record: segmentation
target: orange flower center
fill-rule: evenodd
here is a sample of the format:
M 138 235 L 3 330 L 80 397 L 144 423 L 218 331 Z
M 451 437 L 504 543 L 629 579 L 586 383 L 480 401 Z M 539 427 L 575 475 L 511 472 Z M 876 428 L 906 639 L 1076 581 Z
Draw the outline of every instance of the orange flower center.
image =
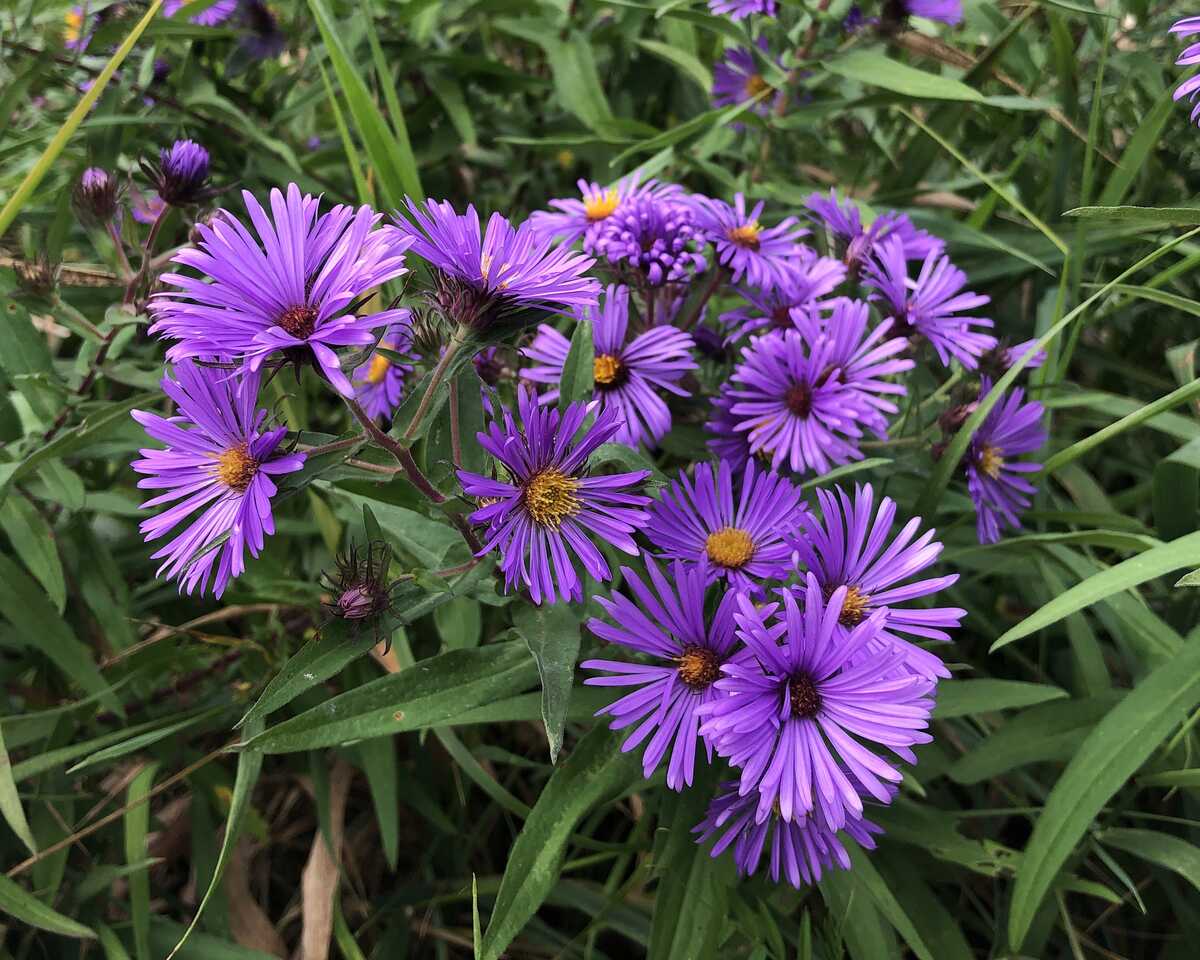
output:
M 557 528 L 563 520 L 580 512 L 581 502 L 578 497 L 579 480 L 551 467 L 536 474 L 526 484 L 523 497 L 526 509 L 533 520 L 543 527 Z
M 584 207 L 587 218 L 590 222 L 597 222 L 605 219 L 613 213 L 619 204 L 619 197 L 617 191 L 613 189 L 607 189 L 601 192 L 594 193 L 584 198 Z
M 618 356 L 610 354 L 602 354 L 594 357 L 593 368 L 594 383 L 601 388 L 619 386 L 625 379 L 625 368 Z
M 764 91 L 769 89 L 769 85 L 760 74 L 755 73 L 745 79 L 744 90 L 748 98 L 752 98 L 757 96 Z
M 753 539 L 748 532 L 739 528 L 731 527 L 724 527 L 708 535 L 706 542 L 706 552 L 710 561 L 728 569 L 739 569 L 746 565 L 753 557 L 755 550 Z
M 279 318 L 277 322 L 280 327 L 297 339 L 307 339 L 314 331 L 317 318 L 317 311 L 312 307 L 305 304 L 288 308 Z
M 980 453 L 978 461 L 978 468 L 985 474 L 993 479 L 998 479 L 1005 461 L 1001 451 L 997 447 L 985 444 Z
M 870 608 L 870 596 L 864 593 L 856 586 L 849 586 L 845 595 L 839 619 L 839 623 L 848 628 L 853 628 L 864 620 Z
M 247 445 L 243 443 L 227 450 L 217 458 L 215 473 L 218 479 L 231 489 L 240 492 L 246 490 L 257 472 L 259 465 L 250 454 Z
M 680 679 L 685 685 L 694 691 L 705 689 L 718 679 L 720 672 L 720 662 L 716 653 L 710 649 L 696 645 L 687 645 L 678 659 L 679 666 L 678 671 Z
M 758 251 L 760 244 L 759 237 L 761 227 L 756 220 L 752 220 L 747 223 L 727 230 L 727 237 L 734 244 L 747 250 Z
M 390 359 L 381 354 L 376 353 L 372 358 L 366 378 L 366 383 L 374 385 L 381 383 L 385 378 L 391 365 Z

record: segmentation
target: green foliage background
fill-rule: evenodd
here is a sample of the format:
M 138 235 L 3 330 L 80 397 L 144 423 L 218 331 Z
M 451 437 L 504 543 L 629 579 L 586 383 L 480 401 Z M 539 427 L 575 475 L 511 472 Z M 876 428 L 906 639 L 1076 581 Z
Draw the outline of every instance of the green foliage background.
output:
M 1195 131 L 1171 100 L 1174 12 L 1161 3 L 1042 0 L 1019 6 L 969 0 L 962 29 L 840 36 L 847 5 L 787 3 L 775 46 L 811 52 L 786 109 L 767 118 L 709 106 L 712 64 L 725 45 L 746 45 L 747 29 L 689 2 L 478 0 L 277 3 L 284 52 L 259 62 L 246 54 L 240 25 L 200 28 L 133 2 L 101 28 L 82 57 L 61 46 L 64 5 L 18 0 L 0 9 L 0 384 L 0 815 L 1 957 L 165 958 L 200 916 L 178 956 L 220 960 L 268 956 L 272 943 L 317 958 L 306 929 L 343 957 L 897 957 L 1194 958 L 1200 930 L 1197 593 L 1174 580 L 1200 563 L 1200 439 L 1194 329 L 1199 312 Z M 943 398 L 915 384 L 896 435 L 859 473 L 938 525 L 959 580 L 949 599 L 970 612 L 948 657 L 957 677 L 941 685 L 934 732 L 897 803 L 880 814 L 881 849 L 807 891 L 742 880 L 690 841 L 714 783 L 671 795 L 590 718 L 603 700 L 571 679 L 576 655 L 594 645 L 579 609 L 529 610 L 496 593 L 489 565 L 438 577 L 468 559 L 455 531 L 402 484 L 330 456 L 311 464 L 287 490 L 275 539 L 219 604 L 190 600 L 153 576 L 128 463 L 143 439 L 128 410 L 156 403 L 162 348 L 144 335 L 144 317 L 120 310 L 111 243 L 76 221 L 69 189 L 89 163 L 133 172 L 137 159 L 186 134 L 209 146 L 218 184 L 262 192 L 291 180 L 330 199 L 394 208 L 405 194 L 444 197 L 519 217 L 573 191 L 576 177 L 607 183 L 636 166 L 718 197 L 743 189 L 795 213 L 808 193 L 834 185 L 878 209 L 899 208 L 942 237 L 1010 342 L 1044 334 L 1050 357 L 1029 384 L 1051 413 L 1051 445 L 1027 531 L 988 548 L 976 544 L 969 502 L 950 474 L 979 413 L 936 464 L 929 455 Z M 374 522 L 416 580 L 394 625 L 400 672 L 384 673 L 366 653 L 376 637 L 321 625 L 319 572 Z M 345 421 L 318 388 L 278 381 L 272 400 L 309 443 L 336 438 Z M 344 836 L 324 927 L 301 881 L 324 836 Z M 670 470 L 700 454 L 703 409 L 683 407 L 657 467 Z M 431 423 L 421 454 L 435 481 L 448 487 L 445 412 Z M 42 258 L 57 282 L 29 290 Z M 189 227 L 175 215 L 165 229 L 180 244 Z M 170 62 L 168 80 L 152 84 L 155 58 Z M 552 763 L 543 721 L 563 751 Z

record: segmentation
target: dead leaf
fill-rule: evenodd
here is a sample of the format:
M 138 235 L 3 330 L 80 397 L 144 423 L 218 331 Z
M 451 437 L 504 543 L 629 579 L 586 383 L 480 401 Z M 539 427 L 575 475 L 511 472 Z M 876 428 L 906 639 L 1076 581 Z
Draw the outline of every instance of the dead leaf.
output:
M 339 889 L 339 862 L 344 833 L 344 820 L 347 796 L 355 771 L 348 763 L 340 759 L 335 762 L 330 775 L 330 837 L 326 837 L 318 827 L 302 877 L 302 930 L 300 948 L 297 955 L 300 960 L 328 960 L 333 926 L 333 905 Z
M 249 862 L 250 838 L 242 837 L 236 845 L 223 879 L 224 888 L 228 898 L 230 930 L 235 940 L 239 945 L 281 958 L 288 956 L 286 944 L 266 913 L 253 897 L 249 883 Z

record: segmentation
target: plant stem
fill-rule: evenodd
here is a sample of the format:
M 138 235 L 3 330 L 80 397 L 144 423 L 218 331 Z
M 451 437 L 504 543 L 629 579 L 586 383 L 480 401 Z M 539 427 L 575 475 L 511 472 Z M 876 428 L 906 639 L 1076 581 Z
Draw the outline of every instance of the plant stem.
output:
M 449 419 L 452 461 L 456 469 L 461 469 L 463 460 L 462 453 L 460 416 L 458 392 L 452 383 L 448 398 Z
M 343 397 L 344 402 L 372 439 L 394 456 L 409 479 L 432 503 L 439 504 L 445 502 L 445 496 L 440 493 L 423 474 L 408 449 L 381 429 L 354 399 Z
M 452 360 L 466 339 L 467 331 L 465 326 L 459 325 L 443 352 L 431 374 L 429 382 L 412 418 L 401 437 L 402 442 L 406 444 L 413 440 L 433 400 L 436 391 L 443 381 Z
M 144 243 L 141 264 L 137 273 L 129 282 L 126 288 L 123 303 L 128 304 L 132 303 L 138 290 L 148 275 L 151 262 L 151 256 L 155 242 L 163 224 L 171 209 L 170 205 L 164 205 L 151 226 Z
M 707 303 L 721 283 L 729 274 L 728 269 L 719 265 L 714 267 L 710 273 L 707 283 L 693 309 L 679 321 L 678 326 L 681 330 L 687 331 L 698 321 Z
M 311 456 L 317 456 L 349 448 L 366 441 L 367 437 L 363 433 L 355 436 L 320 445 L 297 444 L 297 449 L 302 451 Z

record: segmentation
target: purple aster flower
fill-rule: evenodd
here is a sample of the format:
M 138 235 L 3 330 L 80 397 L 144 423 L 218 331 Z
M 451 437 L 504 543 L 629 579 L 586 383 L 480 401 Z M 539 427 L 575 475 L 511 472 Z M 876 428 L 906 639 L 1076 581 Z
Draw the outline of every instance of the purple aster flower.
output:
M 1036 451 L 1046 443 L 1048 436 L 1042 425 L 1044 407 L 1036 401 L 1025 402 L 1023 389 L 1013 388 L 995 404 L 974 435 L 965 458 L 969 494 L 977 510 L 977 536 L 983 544 L 998 542 L 1003 526 L 1020 529 L 1019 513 L 1029 507 L 1036 489 L 1024 475 L 1039 472 L 1041 464 L 1025 461 L 1015 462 L 1013 458 Z M 981 397 L 986 396 L 993 387 L 986 377 L 981 385 Z
M 535 211 L 530 218 L 531 227 L 539 234 L 569 245 L 583 237 L 585 252 L 594 253 L 594 241 L 600 230 L 600 224 L 614 213 L 622 203 L 637 195 L 673 196 L 680 194 L 682 189 L 672 184 L 661 184 L 654 180 L 638 183 L 639 174 L 635 172 L 623 178 L 611 187 L 604 187 L 597 183 L 581 179 L 576 182 L 582 198 L 553 199 L 548 202 L 553 211 Z
M 1041 367 L 1047 359 L 1046 352 L 1037 348 L 1037 339 L 1031 339 L 1012 346 L 999 342 L 991 349 L 982 354 L 978 361 L 978 368 L 981 374 L 995 381 L 1027 354 L 1032 354 L 1025 367 L 1031 369 Z
M 729 394 L 729 383 L 721 384 L 718 394 L 712 398 L 709 418 L 703 428 L 712 435 L 706 445 L 720 461 L 727 462 L 732 470 L 739 471 L 744 467 L 751 455 L 750 446 L 746 432 L 738 429 L 742 419 L 731 413 L 731 408 L 736 401 Z M 769 465 L 769 454 L 765 465 Z
M 665 283 L 687 283 L 694 273 L 704 272 L 708 261 L 694 247 L 703 240 L 695 224 L 695 214 L 691 206 L 675 193 L 642 193 L 630 197 L 601 222 L 599 229 L 591 240 L 592 250 L 615 266 L 624 263 L 639 271 L 650 286 L 657 287 Z
M 714 66 L 713 75 L 712 101 L 715 107 L 732 106 L 751 100 L 772 89 L 760 72 L 753 53 L 745 48 L 729 48 Z M 783 90 L 761 97 L 750 109 L 759 116 L 767 116 L 781 96 L 785 95 Z M 760 36 L 756 42 L 760 50 L 769 56 L 768 42 L 764 36 Z
M 244 56 L 252 60 L 263 60 L 277 57 L 286 47 L 286 35 L 279 29 L 277 20 L 267 5 L 259 0 L 241 0 L 241 18 L 247 31 L 239 42 L 238 51 Z
M 746 650 L 725 664 L 715 687 L 727 696 L 714 698 L 701 709 L 701 734 L 710 738 L 717 752 L 740 770 L 739 794 L 744 797 L 757 791 L 756 822 L 764 822 L 778 803 L 778 814 L 785 822 L 816 816 L 834 830 L 863 817 L 863 793 L 885 804 L 894 796 L 889 786 L 902 780 L 900 772 L 859 741 L 885 746 L 902 759 L 915 764 L 911 746 L 931 740 L 925 732 L 933 705 L 929 680 L 897 670 L 904 658 L 898 649 L 863 658 L 862 649 L 877 636 L 886 614 L 878 610 L 847 633 L 836 629 L 847 589 L 839 587 L 826 602 L 815 576 L 808 574 L 802 611 L 791 591 L 781 591 L 781 602 L 758 608 L 743 594 L 735 618 Z
M 583 275 L 596 261 L 562 246 L 556 247 L 550 237 L 538 233 L 527 221 L 517 228 L 498 213 L 493 213 L 482 235 L 480 220 L 473 204 L 460 216 L 449 202 L 428 200 L 422 206 L 406 198 L 411 221 L 397 215 L 398 230 L 413 241 L 412 251 L 435 269 L 435 300 L 442 313 L 452 321 L 479 329 L 511 319 L 521 311 L 555 312 L 570 308 L 581 309 L 595 303 L 599 290 L 598 280 Z
M 865 647 L 866 655 L 878 656 L 894 647 L 904 652 L 907 669 L 930 680 L 951 675 L 940 658 L 902 636 L 949 642 L 949 629 L 957 628 L 966 611 L 955 607 L 911 607 L 911 601 L 934 595 L 958 581 L 957 573 L 905 583 L 935 564 L 943 548 L 931 529 L 915 540 L 921 518 L 912 518 L 889 543 L 896 514 L 896 503 L 885 496 L 876 510 L 871 485 L 856 487 L 853 502 L 840 486 L 834 491 L 818 489 L 816 493 L 821 511 L 820 519 L 808 512 L 801 519 L 805 532 L 794 542 L 802 569 L 812 573 L 826 598 L 843 586 L 845 593 L 836 631 L 846 633 L 879 609 L 884 613 L 880 631 Z
M 803 884 L 817 884 L 825 870 L 832 868 L 849 869 L 852 864 L 838 833 L 818 816 L 788 822 L 773 812 L 760 823 L 755 817 L 758 800 L 756 793 L 739 796 L 737 781 L 726 782 L 710 805 L 705 819 L 692 830 L 699 835 L 697 842 L 703 844 L 715 836 L 719 837 L 709 855 L 716 858 L 732 845 L 739 876 L 750 876 L 757 872 L 765 848 L 770 840 L 769 875 L 777 884 L 783 876 L 796 890 Z M 873 835 L 883 832 L 881 828 L 867 820 L 849 819 L 844 826 L 845 832 L 866 850 L 875 849 Z
M 697 463 L 691 480 L 683 470 L 651 506 L 646 536 L 667 558 L 706 565 L 710 581 L 723 577 L 735 589 L 757 591 L 761 580 L 787 578 L 790 564 L 790 550 L 786 541 L 798 525 L 801 511 L 799 492 L 790 482 L 749 462 L 746 466 L 739 495 L 735 498 L 731 463 L 723 460 L 719 464 Z
M 735 22 L 754 14 L 760 14 L 771 17 L 775 17 L 777 12 L 775 0 L 708 0 L 708 6 L 711 12 L 718 15 L 726 15 Z
M 413 369 L 411 364 L 398 362 L 376 349 L 367 361 L 356 368 L 351 376 L 356 398 L 370 417 L 374 419 L 390 419 L 401 400 L 406 379 Z M 379 343 L 379 347 L 404 355 L 409 354 L 412 346 L 407 315 L 402 323 L 395 323 L 390 326 Z
M 962 4 L 961 0 L 901 0 L 905 13 L 910 16 L 917 16 L 939 21 L 953 26 L 962 22 L 963 17 Z
M 730 340 L 759 330 L 776 331 L 794 329 L 800 321 L 817 317 L 831 305 L 823 298 L 837 288 L 846 277 L 846 268 L 841 262 L 829 257 L 820 257 L 808 247 L 801 246 L 801 255 L 781 283 L 770 289 L 737 288 L 737 293 L 745 299 L 745 304 L 720 316 L 721 322 L 731 329 Z
M 849 9 L 842 23 L 843 32 L 852 36 L 867 27 L 877 25 L 880 20 L 876 17 L 866 17 L 858 4 L 853 4 Z
M 141 505 L 144 509 L 173 503 L 169 509 L 139 524 L 148 543 L 186 523 L 185 529 L 152 555 L 154 559 L 165 559 L 157 574 L 178 579 L 181 592 L 206 591 L 215 571 L 214 595 L 220 597 L 230 580 L 242 574 L 246 549 L 256 558 L 274 527 L 270 501 L 278 490 L 272 478 L 301 469 L 306 455 L 277 451 L 287 427 L 264 429 L 267 411 L 256 408 L 260 376 L 251 372 L 237 374 L 185 360 L 174 367 L 175 379 L 165 377 L 161 388 L 176 405 L 177 415 L 168 418 L 135 409 L 132 415 L 150 437 L 166 445 L 167 449 L 143 449 L 131 467 L 147 477 L 138 482 L 139 488 L 166 490 Z
M 747 213 L 745 196 L 739 192 L 732 207 L 723 201 L 697 195 L 689 199 L 696 213 L 696 225 L 713 245 L 719 262 L 732 272 L 732 282 L 739 282 L 744 278 L 750 285 L 768 289 L 784 284 L 803 256 L 803 246 L 797 241 L 809 231 L 796 227 L 796 217 L 787 217 L 776 226 L 765 228 L 758 222 L 765 205 L 761 200 Z
M 247 190 L 242 195 L 258 239 L 228 211 L 220 209 L 208 224 L 197 224 L 200 241 L 176 254 L 174 262 L 193 268 L 201 275 L 164 274 L 161 281 L 178 289 L 154 295 L 149 308 L 155 319 L 150 332 L 179 341 L 168 350 L 168 360 L 225 354 L 257 371 L 267 358 L 278 353 L 295 360 L 313 358 L 320 372 L 345 397 L 354 397 L 354 389 L 342 371 L 335 347 L 374 344 L 376 329 L 408 318 L 407 309 L 390 309 L 358 316 L 348 310 L 364 295 L 386 281 L 406 274 L 403 255 L 410 241 L 392 226 L 377 226 L 381 217 L 365 205 L 357 209 L 341 204 L 318 217 L 319 200 L 290 183 L 286 195 L 273 188 L 270 195 L 271 216 Z
M 79 6 L 73 6 L 64 15 L 63 42 L 66 49 L 78 52 L 85 51 L 92 37 L 92 30 L 88 28 L 88 18 L 83 7 Z
M 204 26 L 216 26 L 229 18 L 237 8 L 239 0 L 218 0 L 188 19 L 191 23 Z M 164 0 L 162 11 L 165 16 L 172 17 L 181 9 L 198 2 L 198 0 Z
M 948 258 L 935 252 L 927 254 L 916 280 L 910 278 L 903 245 L 899 239 L 893 237 L 876 248 L 874 258 L 866 264 L 867 283 L 878 292 L 872 295 L 884 316 L 893 318 L 897 335 L 922 337 L 932 345 L 942 363 L 948 367 L 952 357 L 968 369 L 975 369 L 980 356 L 996 346 L 996 337 L 972 328 L 993 326 L 992 319 L 962 314 L 991 302 L 989 297 L 964 290 L 967 280 L 966 274 L 952 264 Z
M 166 204 L 157 193 L 148 194 L 132 186 L 130 192 L 130 211 L 133 217 L 137 222 L 148 225 L 153 224 L 166 208 Z
M 1184 80 L 1175 91 L 1173 100 L 1178 101 L 1185 98 L 1190 98 L 1194 105 L 1189 119 L 1194 123 L 1200 118 L 1200 74 Z M 1168 32 L 1183 37 L 1190 37 L 1200 33 L 1200 16 L 1190 16 L 1177 21 Z M 1188 45 L 1181 53 L 1176 61 L 1176 66 L 1191 67 L 1200 64 L 1200 41 Z
M 730 398 L 734 401 L 729 412 L 740 421 L 737 429 L 747 432 L 751 452 L 769 454 L 774 470 L 786 463 L 796 473 L 811 469 L 819 473 L 863 457 L 857 446 L 865 427 L 884 439 L 887 431 L 886 415 L 894 414 L 897 408 L 886 396 L 905 394 L 903 385 L 883 379 L 912 368 L 914 361 L 895 357 L 908 345 L 902 338 L 885 338 L 893 326 L 887 322 L 867 331 L 868 309 L 862 302 L 840 299 L 828 323 L 809 323 L 802 329 L 753 339 L 731 376 Z
M 89 223 L 98 224 L 107 224 L 116 214 L 119 207 L 120 187 L 116 178 L 102 167 L 90 167 L 85 169 L 74 189 L 72 197 L 76 211 Z
M 626 343 L 629 318 L 629 292 L 627 286 L 608 286 L 603 306 L 583 312 L 581 319 L 591 319 L 593 326 L 594 360 L 593 365 L 594 395 L 602 410 L 613 409 L 621 422 L 614 441 L 636 448 L 644 441 L 653 446 L 671 427 L 671 413 L 655 387 L 681 396 L 691 395 L 677 384 L 684 373 L 697 367 L 689 352 L 694 342 L 689 334 L 670 326 L 650 327 Z M 563 371 L 571 342 L 555 328 L 542 324 L 533 342 L 520 352 L 537 364 L 522 370 L 522 376 L 531 382 L 553 385 L 540 396 L 542 404 L 557 403 Z
M 184 206 L 197 203 L 212 197 L 217 192 L 208 185 L 210 162 L 209 153 L 205 148 L 191 140 L 177 140 L 171 147 L 160 150 L 159 164 L 155 165 L 144 158 L 140 161 L 143 172 L 154 185 L 159 197 L 169 206 Z
M 673 791 L 692 784 L 697 748 L 699 719 L 696 710 L 715 696 L 714 683 L 735 642 L 733 617 L 736 595 L 731 590 L 723 595 L 714 615 L 706 615 L 706 571 L 676 561 L 669 580 L 648 556 L 645 563 L 652 587 L 645 584 L 630 567 L 621 571 L 633 598 L 615 592 L 611 599 L 595 598 L 616 625 L 592 617 L 588 629 L 606 641 L 657 659 L 655 664 L 598 659 L 583 661 L 582 668 L 611 675 L 586 678 L 586 685 L 638 688 L 596 712 L 614 717 L 611 728 L 618 731 L 638 724 L 622 745 L 623 753 L 635 749 L 653 733 L 643 753 L 643 774 L 649 779 L 670 750 L 666 782 Z M 704 747 L 711 763 L 711 746 Z
M 505 467 L 509 479 L 499 480 L 461 470 L 457 473 L 466 495 L 478 497 L 484 505 L 469 518 L 488 527 L 481 555 L 497 549 L 508 590 L 520 582 L 529 588 L 534 603 L 582 600 L 582 585 L 573 560 L 579 560 L 588 574 L 601 582 L 611 579 L 610 567 L 593 542 L 594 538 L 634 556 L 639 552 L 632 536 L 649 519 L 643 508 L 650 500 L 638 492 L 649 471 L 587 476 L 587 459 L 602 444 L 612 439 L 620 427 L 615 410 L 597 410 L 597 403 L 571 403 L 565 411 L 540 407 L 531 390 L 518 390 L 518 406 L 522 427 L 517 427 L 510 410 L 504 409 L 503 425 L 493 421 L 486 432 L 476 434 L 482 447 Z M 575 435 L 593 412 L 596 420 L 576 441 Z
M 811 194 L 805 203 L 838 243 L 839 249 L 844 248 L 844 262 L 854 269 L 871 254 L 876 245 L 890 238 L 900 239 L 906 259 L 923 259 L 931 253 L 942 253 L 945 243 L 928 232 L 917 228 L 906 215 L 893 211 L 877 216 L 868 229 L 863 225 L 859 207 L 852 201 L 839 202 L 836 192 L 831 190 L 828 197 L 818 193 Z

